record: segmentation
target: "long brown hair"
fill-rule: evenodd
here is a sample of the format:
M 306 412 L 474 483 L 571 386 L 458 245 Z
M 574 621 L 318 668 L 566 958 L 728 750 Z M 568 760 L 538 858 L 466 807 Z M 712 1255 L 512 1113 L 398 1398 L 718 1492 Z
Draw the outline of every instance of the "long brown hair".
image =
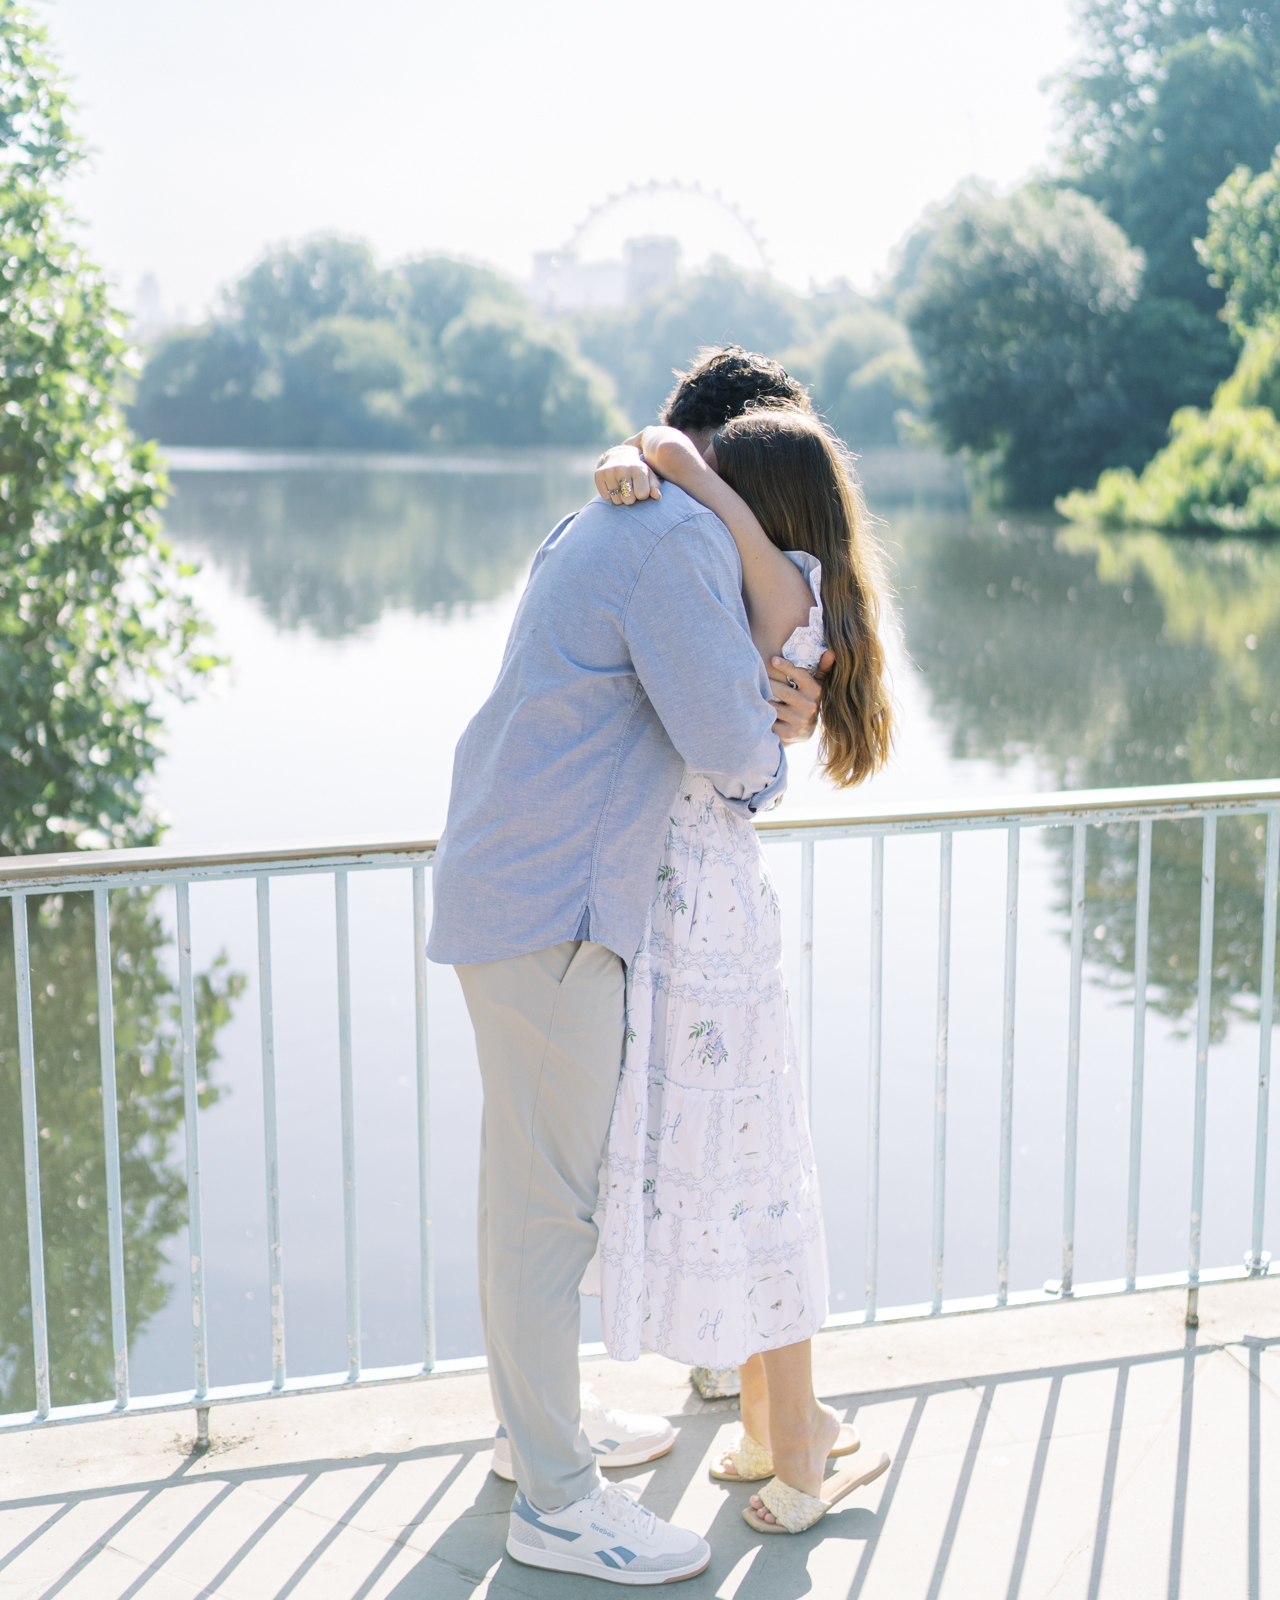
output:
M 847 454 L 818 417 L 789 407 L 759 406 L 725 424 L 712 438 L 717 468 L 723 479 L 744 499 L 776 547 L 809 552 L 821 562 L 826 641 L 836 658 L 823 688 L 819 756 L 826 774 L 838 787 L 852 787 L 882 767 L 889 757 L 896 728 L 880 628 L 885 607 L 884 559 Z

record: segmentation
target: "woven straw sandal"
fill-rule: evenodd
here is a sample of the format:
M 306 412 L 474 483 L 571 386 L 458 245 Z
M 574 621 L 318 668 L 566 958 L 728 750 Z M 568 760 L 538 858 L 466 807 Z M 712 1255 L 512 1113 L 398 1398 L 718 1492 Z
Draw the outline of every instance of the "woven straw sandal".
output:
M 743 1511 L 744 1520 L 759 1533 L 801 1533 L 810 1528 L 846 1496 L 882 1475 L 890 1465 L 890 1457 L 882 1452 L 879 1459 L 869 1466 L 836 1474 L 823 1483 L 820 1496 L 809 1495 L 790 1486 L 775 1477 L 759 1494 L 760 1501 L 777 1520 L 772 1523 L 762 1520 L 749 1505 Z
M 711 1477 L 721 1481 L 757 1481 L 774 1476 L 773 1454 L 744 1430 L 734 1446 L 722 1453 L 721 1459 L 727 1456 L 736 1470 L 727 1473 L 715 1466 L 710 1469 Z M 852 1454 L 860 1448 L 861 1441 L 857 1428 L 852 1424 L 842 1424 L 837 1440 L 829 1453 L 828 1459 Z

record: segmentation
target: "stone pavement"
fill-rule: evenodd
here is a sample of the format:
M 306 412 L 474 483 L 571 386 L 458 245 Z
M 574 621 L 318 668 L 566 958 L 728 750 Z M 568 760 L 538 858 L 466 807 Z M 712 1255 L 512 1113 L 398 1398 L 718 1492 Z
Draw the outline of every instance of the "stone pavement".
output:
M 895 1461 L 890 1471 L 803 1536 L 757 1537 L 739 1517 L 748 1489 L 711 1481 L 706 1464 L 735 1431 L 735 1402 L 701 1403 L 676 1365 L 651 1356 L 633 1366 L 588 1362 L 586 1373 L 603 1399 L 675 1416 L 681 1432 L 673 1453 L 654 1467 L 615 1475 L 640 1486 L 653 1509 L 709 1536 L 715 1553 L 708 1572 L 679 1589 L 681 1600 L 1001 1600 L 1280 1598 L 1280 1278 L 1202 1289 L 1200 1330 L 1184 1329 L 1182 1295 L 1165 1293 L 826 1335 L 816 1343 L 820 1391 Z M 519 1567 L 503 1555 L 511 1488 L 487 1472 L 492 1420 L 484 1377 L 464 1376 L 392 1388 L 214 1409 L 208 1454 L 192 1453 L 193 1414 L 125 1419 L 0 1439 L 0 1596 L 5 1600 L 181 1600 L 212 1595 L 245 1600 L 435 1600 L 601 1600 L 615 1589 Z

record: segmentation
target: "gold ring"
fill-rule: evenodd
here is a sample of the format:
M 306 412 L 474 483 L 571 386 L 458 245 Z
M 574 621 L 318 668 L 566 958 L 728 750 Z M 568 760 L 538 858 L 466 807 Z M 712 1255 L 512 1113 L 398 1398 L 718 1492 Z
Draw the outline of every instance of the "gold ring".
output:
M 631 480 L 626 480 L 622 486 L 622 491 L 624 495 L 633 493 L 633 485 Z

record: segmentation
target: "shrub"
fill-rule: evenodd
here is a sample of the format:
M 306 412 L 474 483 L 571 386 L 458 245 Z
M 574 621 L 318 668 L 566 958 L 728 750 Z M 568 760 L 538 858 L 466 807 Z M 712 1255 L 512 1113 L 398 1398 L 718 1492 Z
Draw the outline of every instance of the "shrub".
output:
M 1094 491 L 1075 491 L 1057 501 L 1059 511 L 1070 519 L 1108 527 L 1147 526 L 1175 531 L 1211 528 L 1235 531 L 1268 531 L 1280 529 L 1280 424 L 1272 411 L 1264 407 L 1220 406 L 1206 412 L 1184 407 L 1172 419 L 1170 442 L 1137 477 L 1130 469 L 1103 472 Z

